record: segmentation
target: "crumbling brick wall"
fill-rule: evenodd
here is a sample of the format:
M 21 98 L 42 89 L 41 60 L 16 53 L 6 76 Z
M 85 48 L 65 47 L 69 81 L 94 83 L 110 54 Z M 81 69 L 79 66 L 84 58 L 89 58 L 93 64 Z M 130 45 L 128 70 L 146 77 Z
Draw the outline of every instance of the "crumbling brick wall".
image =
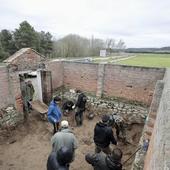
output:
M 16 124 L 24 119 L 23 114 L 23 108 L 20 89 L 20 84 L 18 74 L 14 73 L 9 74 L 7 67 L 3 66 L 5 67 L 0 67 L 0 76 L 1 74 L 0 81 L 0 92 L 1 96 L 0 101 L 0 127 L 8 127 L 16 125 Z M 13 107 L 14 105 L 15 107 L 15 108 Z M 17 109 L 17 110 L 15 109 L 16 107 Z
M 0 102 L 0 108 L 1 108 L 13 103 L 13 101 L 10 94 L 11 91 L 10 90 L 9 77 L 8 70 L 6 66 L 1 66 L 0 69 L 0 95 L 1 93 Z

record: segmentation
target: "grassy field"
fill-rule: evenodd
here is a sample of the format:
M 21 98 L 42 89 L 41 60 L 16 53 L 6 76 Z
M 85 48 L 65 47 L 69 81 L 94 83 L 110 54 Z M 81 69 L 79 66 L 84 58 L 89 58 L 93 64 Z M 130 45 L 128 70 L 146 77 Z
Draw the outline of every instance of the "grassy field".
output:
M 136 57 L 134 57 L 124 60 L 116 62 L 116 63 L 121 64 L 132 65 L 136 66 L 140 66 L 157 67 L 170 67 L 170 54 L 135 54 Z

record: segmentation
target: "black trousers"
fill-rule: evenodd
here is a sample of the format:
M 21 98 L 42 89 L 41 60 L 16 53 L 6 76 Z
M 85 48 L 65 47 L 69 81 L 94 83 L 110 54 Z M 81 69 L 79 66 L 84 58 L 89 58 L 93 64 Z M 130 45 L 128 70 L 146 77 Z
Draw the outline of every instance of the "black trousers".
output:
M 76 111 L 75 118 L 77 126 L 81 126 L 83 123 L 83 113 L 84 111 L 79 110 L 77 113 Z
M 53 131 L 54 135 L 59 129 L 59 122 L 55 123 L 53 123 L 53 129 L 54 127 Z M 57 127 L 57 131 L 56 129 Z

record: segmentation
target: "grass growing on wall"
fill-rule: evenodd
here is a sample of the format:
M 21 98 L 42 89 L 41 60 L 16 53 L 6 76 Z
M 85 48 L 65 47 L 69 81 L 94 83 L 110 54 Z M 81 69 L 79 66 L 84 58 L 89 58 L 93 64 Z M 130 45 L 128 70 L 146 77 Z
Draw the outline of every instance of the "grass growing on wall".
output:
M 170 54 L 136 54 L 136 57 L 131 58 L 124 60 L 116 62 L 116 63 L 121 64 L 132 65 L 136 66 L 140 66 L 157 67 L 170 67 Z

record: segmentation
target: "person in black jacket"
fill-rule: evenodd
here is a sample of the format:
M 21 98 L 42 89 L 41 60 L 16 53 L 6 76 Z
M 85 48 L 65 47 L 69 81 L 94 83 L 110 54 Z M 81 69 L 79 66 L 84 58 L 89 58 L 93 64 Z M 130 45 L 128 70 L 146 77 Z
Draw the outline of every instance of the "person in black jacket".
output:
M 111 141 L 113 143 L 111 144 L 117 145 L 117 142 L 114 137 L 113 132 L 111 127 L 109 126 L 108 125 L 110 118 L 108 115 L 103 115 L 102 118 L 102 122 L 100 122 L 96 123 L 96 125 L 94 131 L 94 142 L 96 146 L 95 149 L 95 153 L 98 153 L 102 151 L 107 154 L 109 154 L 111 151 L 109 146 Z
M 75 118 L 77 126 L 81 126 L 83 123 L 83 112 L 85 111 L 85 107 L 87 100 L 87 98 L 84 93 L 80 93 L 82 94 L 79 94 L 77 102 L 75 106 L 77 110 L 76 111 Z
M 73 112 L 73 108 L 74 104 L 73 101 L 69 100 L 68 100 L 64 102 L 62 107 L 63 113 L 66 117 L 67 116 L 71 113 L 72 110 Z
M 69 170 L 69 164 L 72 162 L 73 154 L 72 150 L 68 149 L 68 148 L 64 146 L 60 148 L 57 152 L 57 155 L 55 151 L 52 151 L 48 158 L 47 165 L 47 170 Z
M 94 170 L 122 170 L 121 157 L 122 159 L 122 151 L 120 149 L 117 148 L 113 149 L 113 150 L 110 155 L 107 155 L 102 152 L 95 154 L 87 154 L 85 157 L 86 161 L 93 166 Z

